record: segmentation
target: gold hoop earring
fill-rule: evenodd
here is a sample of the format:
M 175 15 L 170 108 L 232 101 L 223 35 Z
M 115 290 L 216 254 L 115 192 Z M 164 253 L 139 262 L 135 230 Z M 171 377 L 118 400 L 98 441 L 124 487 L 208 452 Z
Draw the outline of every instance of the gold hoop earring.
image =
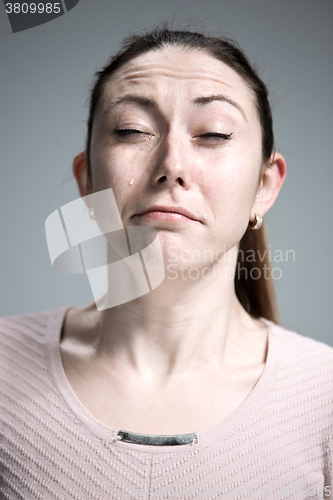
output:
M 253 230 L 257 230 L 261 228 L 263 224 L 263 217 L 259 216 L 260 215 L 255 214 L 255 221 L 249 221 L 249 223 L 248 227 Z

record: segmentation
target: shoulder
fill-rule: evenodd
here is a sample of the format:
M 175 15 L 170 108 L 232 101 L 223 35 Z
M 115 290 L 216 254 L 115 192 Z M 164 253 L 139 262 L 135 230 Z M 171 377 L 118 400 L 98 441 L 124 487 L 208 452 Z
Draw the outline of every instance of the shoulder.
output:
M 333 347 L 315 339 L 304 335 L 293 330 L 290 330 L 280 325 L 269 322 L 271 326 L 272 334 L 276 336 L 279 340 L 280 346 L 283 352 L 283 356 L 287 358 L 297 357 L 297 360 L 301 361 L 306 359 L 315 361 L 317 359 L 326 360 L 330 365 L 333 360 Z
M 52 332 L 56 332 L 62 321 L 66 308 L 52 310 L 0 318 L 0 388 L 1 398 L 5 403 L 5 407 L 0 405 L 0 421 L 5 413 L 11 412 L 11 419 L 16 419 L 15 414 L 22 415 L 32 406 L 36 405 L 38 400 L 43 407 L 46 395 L 51 393 L 53 386 L 50 378 L 48 354 L 52 348 L 53 339 Z
M 295 432 L 305 440 L 315 437 L 319 443 L 327 443 L 332 440 L 333 432 L 333 348 L 322 342 L 305 336 L 299 333 L 271 323 L 270 335 L 272 360 L 274 360 L 275 373 L 274 378 L 263 404 L 265 408 L 265 415 L 276 415 L 276 423 L 282 426 L 282 432 L 286 435 L 290 432 Z
M 333 403 L 333 347 L 312 338 L 303 335 L 295 331 L 289 330 L 282 326 L 271 323 L 271 334 L 275 341 L 274 343 L 280 353 L 280 362 L 279 375 L 277 381 L 277 386 L 281 389 L 295 396 L 303 394 L 309 401 L 322 400 L 326 404 Z
M 34 329 L 39 327 L 45 327 L 48 318 L 52 313 L 54 311 L 43 311 L 39 312 L 28 313 L 10 316 L 0 318 L 0 330 L 3 335 L 7 330 L 13 331 L 18 331 L 24 329 Z
M 61 313 L 65 308 L 51 310 L 10 316 L 0 318 L 0 337 L 6 337 L 10 338 L 24 336 L 33 336 L 37 338 L 43 336 L 51 318 L 56 315 Z
M 0 318 L 0 366 L 22 363 L 24 359 L 32 358 L 36 356 L 37 352 L 41 352 L 41 347 L 44 342 L 51 323 L 56 320 L 60 321 L 66 309 L 60 307 L 59 309 L 23 314 L 5 317 Z

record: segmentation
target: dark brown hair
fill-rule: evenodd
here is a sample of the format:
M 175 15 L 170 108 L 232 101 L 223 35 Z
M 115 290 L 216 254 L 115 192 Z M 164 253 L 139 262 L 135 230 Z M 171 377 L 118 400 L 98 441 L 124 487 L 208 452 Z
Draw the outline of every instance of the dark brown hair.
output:
M 94 113 L 102 94 L 105 83 L 112 77 L 116 70 L 139 55 L 152 51 L 159 50 L 166 46 L 176 46 L 186 50 L 201 50 L 226 64 L 239 74 L 247 84 L 253 95 L 261 127 L 262 143 L 262 168 L 260 173 L 259 182 L 265 168 L 271 167 L 269 161 L 274 148 L 273 119 L 266 86 L 248 60 L 244 53 L 236 42 L 224 37 L 208 36 L 199 32 L 171 30 L 164 24 L 159 28 L 146 31 L 142 34 L 135 34 L 125 39 L 120 50 L 96 75 L 95 81 L 90 95 L 89 112 L 86 148 L 89 178 L 91 178 L 90 151 Z M 235 278 L 235 290 L 238 298 L 245 310 L 254 318 L 263 317 L 278 323 L 278 313 L 272 278 L 266 279 L 270 272 L 264 225 L 259 231 L 247 229 L 240 242 Z M 246 258 L 249 250 L 256 256 L 255 260 Z

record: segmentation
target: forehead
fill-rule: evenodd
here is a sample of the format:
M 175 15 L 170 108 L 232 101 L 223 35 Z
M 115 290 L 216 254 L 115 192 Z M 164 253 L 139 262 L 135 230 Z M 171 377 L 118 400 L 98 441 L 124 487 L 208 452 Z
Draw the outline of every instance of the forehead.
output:
M 210 94 L 222 94 L 238 103 L 242 107 L 249 118 L 256 113 L 254 94 L 240 75 L 226 64 L 202 50 L 187 50 L 176 47 L 165 47 L 162 49 L 151 51 L 136 57 L 118 69 L 104 85 L 101 101 L 108 102 L 110 98 L 117 97 L 135 91 L 143 95 L 154 94 L 155 98 L 162 100 L 171 93 L 176 99 L 177 95 L 184 105 L 184 99 Z

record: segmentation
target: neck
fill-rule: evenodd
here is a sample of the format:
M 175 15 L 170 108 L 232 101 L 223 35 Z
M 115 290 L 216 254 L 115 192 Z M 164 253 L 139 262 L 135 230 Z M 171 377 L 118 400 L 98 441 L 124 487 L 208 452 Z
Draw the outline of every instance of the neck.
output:
M 224 262 L 215 263 L 210 269 L 210 276 L 206 273 L 204 278 L 195 280 L 181 278 L 174 280 L 166 278 L 162 284 L 148 294 L 119 306 L 95 312 L 98 323 L 94 336 L 94 347 L 96 355 L 115 368 L 119 366 L 127 366 L 128 370 L 147 383 L 154 382 L 162 383 L 190 375 L 193 371 L 206 370 L 219 371 L 228 361 L 228 354 L 234 352 L 232 347 L 241 339 L 243 331 L 256 328 L 255 323 L 244 310 L 235 295 L 233 278 L 237 253 L 235 252 L 234 258 Z

